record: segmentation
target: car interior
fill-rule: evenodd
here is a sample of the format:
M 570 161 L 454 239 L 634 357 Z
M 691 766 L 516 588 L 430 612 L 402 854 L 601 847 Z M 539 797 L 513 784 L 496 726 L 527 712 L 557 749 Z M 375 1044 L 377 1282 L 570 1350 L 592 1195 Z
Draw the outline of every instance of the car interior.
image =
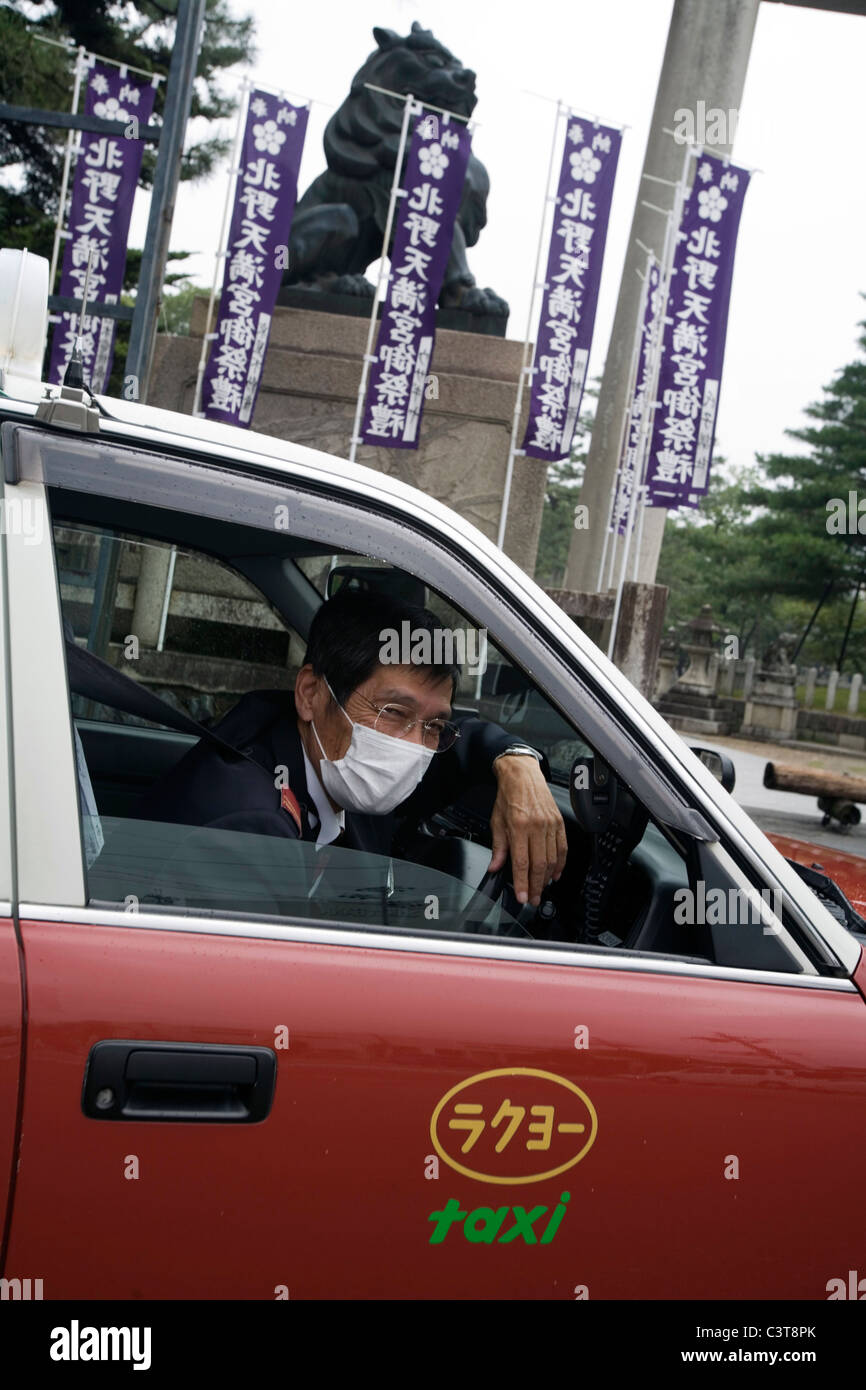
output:
M 677 924 L 674 894 L 697 876 L 691 848 L 674 832 L 653 822 L 619 775 L 601 759 L 530 678 L 489 635 L 485 670 L 463 670 L 452 708 L 491 720 L 535 748 L 567 829 L 568 859 L 564 875 L 545 889 L 540 906 L 520 905 L 513 894 L 508 863 L 494 876 L 488 872 L 494 781 L 467 787 L 458 800 L 418 823 L 399 822 L 385 883 L 357 851 L 333 848 L 325 872 L 314 871 L 313 847 L 288 840 L 279 847 L 251 843 L 278 837 L 242 835 L 242 845 L 217 842 L 216 832 L 145 825 L 135 813 L 140 800 L 248 689 L 292 689 L 312 617 L 326 597 L 343 589 L 402 591 L 456 627 L 468 619 L 407 572 L 356 553 L 335 554 L 300 538 L 179 513 L 54 489 L 51 497 L 56 554 L 82 797 L 88 782 L 100 824 L 100 849 L 88 865 L 89 899 L 107 905 L 133 899 L 136 906 L 314 915 L 329 921 L 391 925 L 407 931 L 478 932 L 524 940 L 714 960 L 711 933 L 706 926 Z M 156 642 L 128 651 L 140 623 L 137 594 L 147 587 L 144 564 L 173 576 L 156 595 L 161 610 Z M 441 904 L 435 918 L 419 910 L 433 893 Z M 77 649 L 95 658 L 87 671 L 73 658 Z M 144 710 L 135 693 L 144 689 L 152 704 Z M 280 878 L 280 893 L 260 888 Z

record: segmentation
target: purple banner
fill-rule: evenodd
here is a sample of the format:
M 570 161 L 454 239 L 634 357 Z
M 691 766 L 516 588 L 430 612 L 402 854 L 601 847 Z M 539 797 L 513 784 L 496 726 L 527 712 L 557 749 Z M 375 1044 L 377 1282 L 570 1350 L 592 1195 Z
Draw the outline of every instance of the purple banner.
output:
M 215 336 L 203 378 L 201 408 L 207 418 L 245 427 L 250 425 L 261 380 L 274 306 L 288 259 L 289 234 L 297 197 L 298 177 L 309 112 L 308 107 L 295 106 L 278 96 L 256 90 L 251 93 L 243 140 L 240 167 L 231 222 Z
M 613 187 L 621 143 L 621 131 L 570 119 L 567 128 L 545 278 L 546 282 L 534 359 L 528 423 L 522 446 L 527 456 L 552 461 L 568 456 L 579 414 L 594 324 Z
M 395 448 L 417 448 L 425 385 L 435 342 L 435 309 L 450 253 L 455 219 L 460 205 L 471 147 L 471 136 L 465 123 L 442 117 L 437 120 L 438 138 L 432 126 L 433 117 L 421 114 L 416 120 L 408 154 L 404 183 L 407 193 L 400 201 L 392 251 L 388 295 L 384 304 L 375 357 L 370 374 L 361 429 L 362 443 Z
M 623 536 L 626 532 L 634 487 L 643 480 L 635 479 L 644 431 L 645 411 L 652 385 L 654 349 L 659 325 L 657 321 L 660 308 L 660 267 L 654 257 L 648 264 L 646 288 L 642 320 L 637 377 L 627 424 L 614 508 L 610 529 Z
M 121 75 L 123 70 L 103 63 L 94 62 L 85 94 L 85 114 L 127 122 L 128 135 L 111 137 L 83 132 L 73 179 L 68 238 L 65 244 L 59 295 L 81 298 L 91 250 L 94 256 L 87 303 L 94 302 L 94 312 L 87 314 L 80 328 L 84 379 L 95 393 L 103 391 L 112 367 L 116 320 L 98 317 L 97 302 L 119 303 L 126 263 L 129 226 L 144 147 L 136 132 L 151 121 L 156 89 L 152 83 Z M 59 385 L 79 334 L 78 315 L 63 311 L 54 328 L 48 380 Z
M 750 177 L 746 170 L 725 163 L 721 158 L 704 154 L 698 160 L 694 183 L 683 210 L 666 315 L 656 409 L 647 470 L 648 506 L 660 507 L 697 506 L 699 497 L 707 491 L 715 430 L 738 226 Z

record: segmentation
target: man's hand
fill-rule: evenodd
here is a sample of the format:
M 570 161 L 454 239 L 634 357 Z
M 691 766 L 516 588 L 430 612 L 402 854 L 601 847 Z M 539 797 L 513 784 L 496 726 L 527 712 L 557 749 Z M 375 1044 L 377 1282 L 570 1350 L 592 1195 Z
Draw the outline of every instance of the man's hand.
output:
M 530 900 L 534 907 L 540 904 L 542 891 L 549 881 L 560 877 L 565 865 L 567 845 L 564 823 L 536 759 L 525 755 L 508 755 L 497 758 L 492 767 L 498 782 L 498 791 L 491 817 L 493 855 L 488 869 L 495 871 L 501 868 L 510 852 L 515 893 L 521 905 Z

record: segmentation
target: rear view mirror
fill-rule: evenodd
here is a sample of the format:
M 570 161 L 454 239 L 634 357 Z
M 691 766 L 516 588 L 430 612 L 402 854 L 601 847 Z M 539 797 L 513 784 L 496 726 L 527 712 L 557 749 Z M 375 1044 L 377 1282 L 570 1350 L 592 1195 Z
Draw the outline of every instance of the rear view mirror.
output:
M 715 750 L 693 747 L 692 751 L 722 785 L 726 791 L 732 792 L 734 788 L 736 775 L 734 765 L 729 756 Z

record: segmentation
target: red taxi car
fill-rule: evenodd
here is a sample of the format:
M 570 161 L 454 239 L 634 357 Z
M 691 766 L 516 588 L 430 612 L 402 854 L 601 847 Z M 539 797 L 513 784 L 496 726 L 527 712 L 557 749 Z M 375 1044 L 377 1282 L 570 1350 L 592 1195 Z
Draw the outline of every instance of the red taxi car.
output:
M 109 398 L 26 399 L 7 375 L 0 400 L 3 506 L 0 571 L 0 1195 L 4 1297 L 30 1280 L 46 1299 L 573 1298 L 824 1298 L 864 1262 L 862 1199 L 866 1130 L 866 981 L 859 922 L 810 887 L 667 724 L 533 581 L 463 518 L 396 480 L 297 445 Z M 486 667 L 463 677 L 455 700 L 536 746 L 568 829 L 569 863 L 537 908 L 517 904 L 504 873 L 489 878 L 491 788 L 474 785 L 433 820 L 407 828 L 403 858 L 333 848 L 321 871 L 310 843 L 145 821 L 138 802 L 245 688 L 290 687 L 314 613 L 338 586 L 411 586 L 443 619 L 487 632 Z

